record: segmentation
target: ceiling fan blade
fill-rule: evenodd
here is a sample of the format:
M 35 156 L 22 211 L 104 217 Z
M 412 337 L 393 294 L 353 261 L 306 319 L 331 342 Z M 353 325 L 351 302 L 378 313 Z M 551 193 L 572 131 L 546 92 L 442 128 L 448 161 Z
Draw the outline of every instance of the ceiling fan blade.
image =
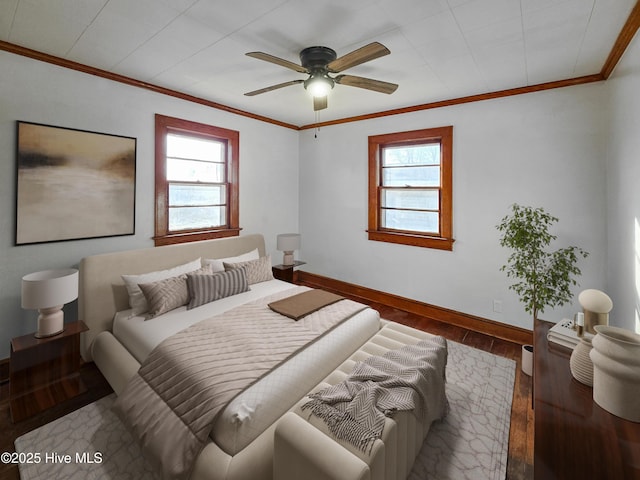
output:
M 272 63 L 291 69 L 300 73 L 308 73 L 306 68 L 302 67 L 302 66 L 284 59 L 268 54 L 261 52 L 250 52 L 245 55 L 255 58 Z
M 274 90 L 304 82 L 304 80 L 294 80 L 274 85 L 257 90 L 245 93 L 244 96 L 253 96 L 264 93 Z
M 383 56 L 390 54 L 390 51 L 383 45 L 378 42 L 373 42 L 371 43 L 344 55 L 329 63 L 327 66 L 328 72 L 336 73 Z
M 328 104 L 327 100 L 327 96 L 323 96 L 325 97 L 313 97 L 314 105 L 314 111 L 318 111 L 327 108 Z
M 335 77 L 334 81 L 339 84 L 344 85 L 366 89 L 382 93 L 389 94 L 393 93 L 398 88 L 397 84 L 357 76 L 347 75 L 340 75 Z

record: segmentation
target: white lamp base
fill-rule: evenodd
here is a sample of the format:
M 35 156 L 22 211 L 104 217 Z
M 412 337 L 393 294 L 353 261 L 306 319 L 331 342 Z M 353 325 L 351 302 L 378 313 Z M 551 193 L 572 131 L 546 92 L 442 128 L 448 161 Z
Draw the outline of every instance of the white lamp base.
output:
M 284 252 L 283 261 L 283 265 L 294 265 L 294 256 L 293 251 L 286 251 Z
M 64 331 L 64 313 L 62 310 L 63 305 L 39 309 L 39 313 L 37 330 L 34 336 L 37 338 L 44 338 L 58 335 Z

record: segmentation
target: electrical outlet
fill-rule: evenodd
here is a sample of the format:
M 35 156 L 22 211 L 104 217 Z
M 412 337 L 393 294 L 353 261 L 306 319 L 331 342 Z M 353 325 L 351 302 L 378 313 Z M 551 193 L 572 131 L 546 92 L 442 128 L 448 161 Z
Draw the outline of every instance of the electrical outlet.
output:
M 497 313 L 502 313 L 502 301 L 500 300 L 493 300 L 493 311 Z

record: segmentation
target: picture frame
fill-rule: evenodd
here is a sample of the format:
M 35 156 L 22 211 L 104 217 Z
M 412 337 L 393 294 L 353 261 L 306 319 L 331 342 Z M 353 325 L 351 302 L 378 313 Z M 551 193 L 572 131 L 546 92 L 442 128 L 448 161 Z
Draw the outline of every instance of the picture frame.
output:
M 22 245 L 128 235 L 135 235 L 136 160 L 137 138 L 22 121 L 17 121 L 16 164 L 16 194 L 15 245 Z

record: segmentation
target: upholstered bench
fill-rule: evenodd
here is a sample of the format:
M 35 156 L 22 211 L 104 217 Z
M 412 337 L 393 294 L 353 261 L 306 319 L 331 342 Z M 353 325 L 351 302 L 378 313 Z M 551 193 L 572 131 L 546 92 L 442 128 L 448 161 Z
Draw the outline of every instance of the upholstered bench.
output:
M 427 435 L 432 421 L 441 415 L 430 415 L 425 423 L 419 422 L 411 412 L 398 412 L 391 418 L 387 418 L 381 439 L 376 440 L 370 451 L 364 452 L 350 444 L 334 438 L 323 421 L 300 407 L 310 399 L 306 397 L 280 419 L 275 430 L 274 453 L 274 480 L 328 480 L 404 480 L 408 475 Z M 381 330 L 315 388 L 311 393 L 343 381 L 358 361 L 362 361 L 371 355 L 382 355 L 388 350 L 400 348 L 405 345 L 414 345 L 431 334 L 392 322 L 385 322 Z

